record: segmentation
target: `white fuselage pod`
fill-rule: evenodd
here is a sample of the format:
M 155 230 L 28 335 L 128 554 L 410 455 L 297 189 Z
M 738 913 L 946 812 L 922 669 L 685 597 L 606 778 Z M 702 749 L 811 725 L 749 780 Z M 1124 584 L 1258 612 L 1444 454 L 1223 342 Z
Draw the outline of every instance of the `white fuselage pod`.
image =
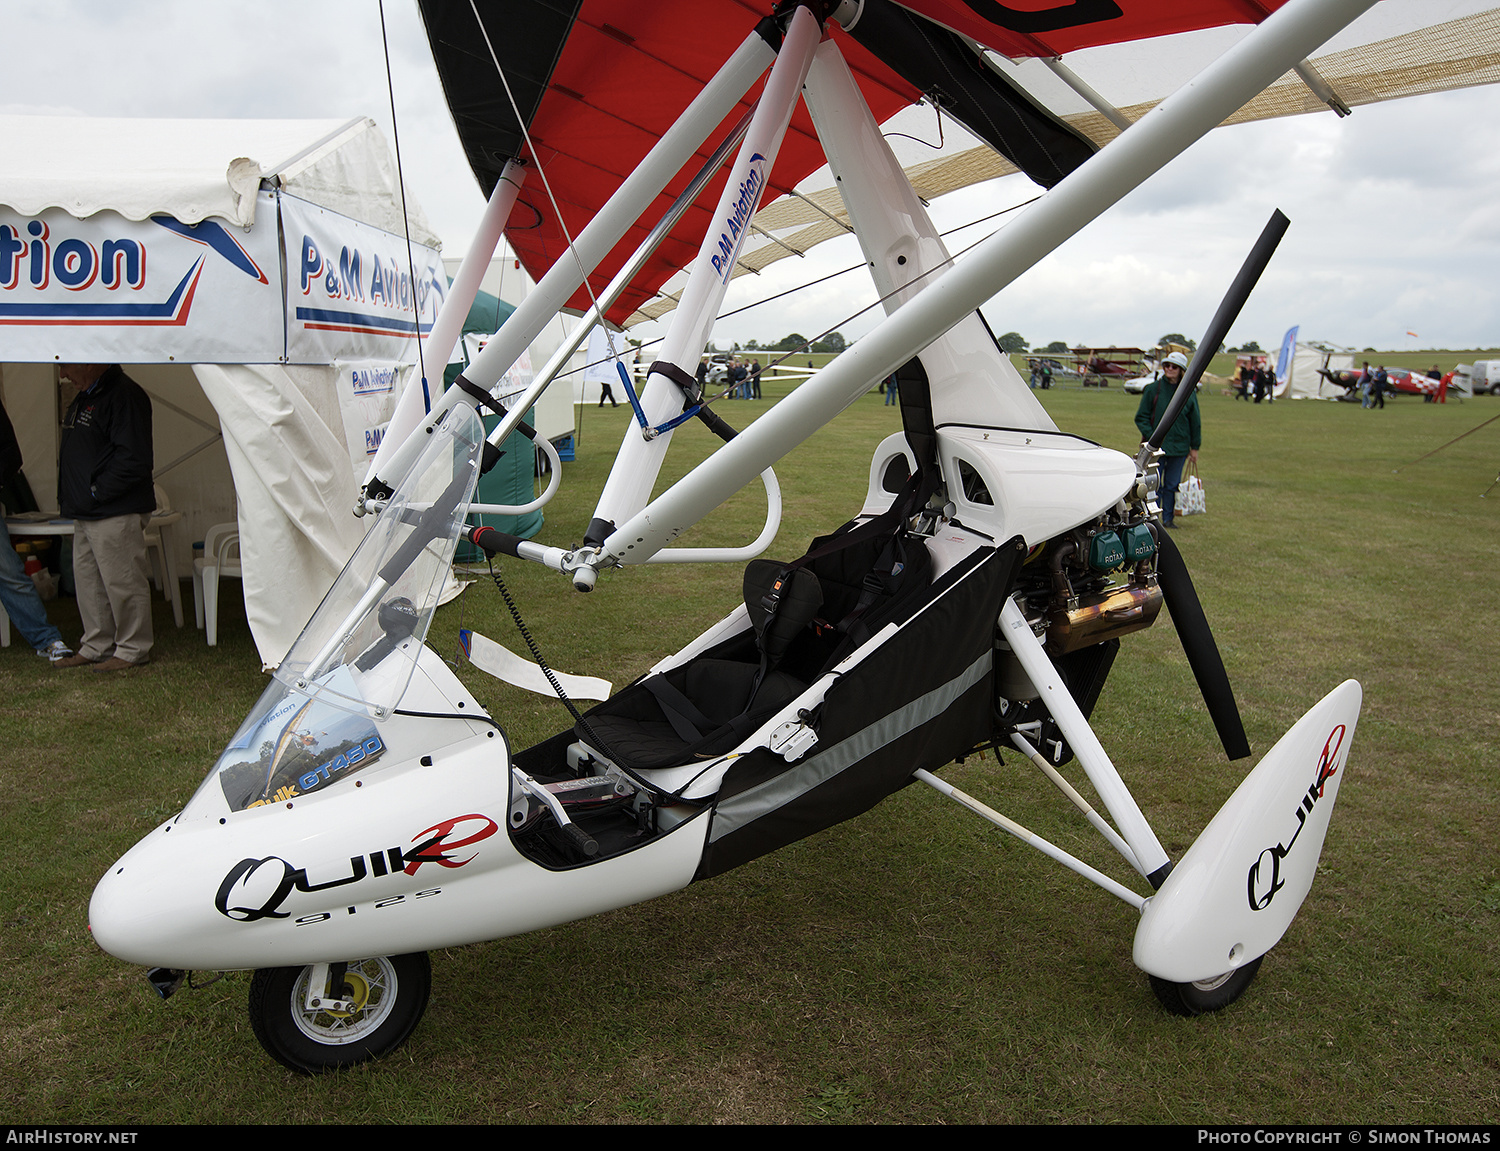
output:
M 603 865 L 551 871 L 520 855 L 509 838 L 510 758 L 503 735 L 487 722 L 393 715 L 379 731 L 389 750 L 379 765 L 296 799 L 233 811 L 216 794 L 212 778 L 182 813 L 152 831 L 112 866 L 95 889 L 90 906 L 90 927 L 99 946 L 127 962 L 180 969 L 217 970 L 288 966 L 421 951 L 492 939 L 550 926 L 661 895 L 687 885 L 699 861 L 709 820 L 696 818 Z M 483 710 L 435 653 L 424 648 L 403 710 L 484 715 Z
M 938 427 L 938 455 L 959 520 L 1000 540 L 1020 535 L 1031 547 L 1098 518 L 1128 495 L 1136 480 L 1135 462 L 1122 453 L 1066 433 L 952 425 Z

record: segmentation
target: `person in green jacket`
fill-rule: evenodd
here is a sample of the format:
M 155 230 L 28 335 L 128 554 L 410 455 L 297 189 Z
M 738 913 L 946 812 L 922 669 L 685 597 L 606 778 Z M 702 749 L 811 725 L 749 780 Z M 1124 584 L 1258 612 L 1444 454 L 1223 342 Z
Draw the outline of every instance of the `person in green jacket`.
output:
M 1162 524 L 1173 529 L 1176 495 L 1186 463 L 1196 466 L 1201 440 L 1201 419 L 1197 396 L 1192 393 L 1160 445 L 1164 455 L 1161 467 L 1161 486 L 1158 490 Z M 1145 388 L 1135 418 L 1143 443 L 1148 439 L 1166 410 L 1187 367 L 1186 357 L 1174 351 L 1165 358 L 1160 376 Z

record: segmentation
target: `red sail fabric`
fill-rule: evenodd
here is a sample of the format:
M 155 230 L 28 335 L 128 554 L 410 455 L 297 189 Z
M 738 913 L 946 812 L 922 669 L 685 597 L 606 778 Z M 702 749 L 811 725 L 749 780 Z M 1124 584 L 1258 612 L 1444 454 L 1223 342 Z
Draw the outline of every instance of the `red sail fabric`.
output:
M 475 174 L 488 195 L 506 159 L 520 152 L 531 166 L 505 232 L 531 277 L 540 279 L 635 166 L 769 10 L 767 4 L 735 0 L 579 0 L 569 20 L 567 0 L 492 0 L 478 5 L 488 46 L 466 1 L 421 0 L 423 17 L 451 110 Z M 1283 0 L 969 0 L 906 0 L 904 7 L 1008 55 L 1054 55 L 1077 48 L 1231 23 L 1258 22 Z M 694 258 L 727 175 L 712 180 L 607 316 L 621 323 L 676 271 Z M 716 145 L 759 95 L 758 83 L 628 234 L 588 278 L 594 294 L 601 292 Z M 877 119 L 885 120 L 920 94 L 835 26 L 830 26 Z M 808 114 L 799 104 L 777 160 L 763 203 L 785 193 L 825 161 Z M 529 149 L 496 72 L 491 45 L 528 120 Z M 580 312 L 590 307 L 589 293 L 580 289 L 566 306 Z

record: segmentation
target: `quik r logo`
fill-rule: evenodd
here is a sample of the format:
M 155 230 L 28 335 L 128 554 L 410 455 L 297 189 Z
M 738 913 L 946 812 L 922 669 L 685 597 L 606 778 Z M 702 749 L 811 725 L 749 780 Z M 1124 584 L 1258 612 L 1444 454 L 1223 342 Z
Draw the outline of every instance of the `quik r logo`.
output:
M 455 860 L 448 853 L 486 840 L 498 830 L 498 823 L 484 815 L 472 814 L 449 818 L 415 835 L 410 848 L 392 847 L 349 858 L 349 873 L 317 884 L 310 881 L 305 868 L 297 868 L 278 856 L 242 859 L 225 876 L 215 896 L 215 908 L 226 917 L 241 922 L 289 918 L 291 913 L 280 908 L 294 890 L 311 894 L 356 883 L 372 875 L 377 878 L 403 871 L 413 877 L 424 862 L 447 868 L 460 868 L 474 859 L 477 852 Z M 457 828 L 468 823 L 474 830 L 463 838 L 449 840 Z
M 1286 884 L 1280 875 L 1281 861 L 1287 857 L 1306 825 L 1306 820 L 1324 794 L 1326 783 L 1343 766 L 1337 759 L 1346 735 L 1346 725 L 1339 724 L 1330 732 L 1320 756 L 1315 779 L 1302 797 L 1294 813 L 1298 825 L 1290 840 L 1264 849 L 1249 869 L 1247 877 L 1247 896 L 1252 911 L 1264 910 Z

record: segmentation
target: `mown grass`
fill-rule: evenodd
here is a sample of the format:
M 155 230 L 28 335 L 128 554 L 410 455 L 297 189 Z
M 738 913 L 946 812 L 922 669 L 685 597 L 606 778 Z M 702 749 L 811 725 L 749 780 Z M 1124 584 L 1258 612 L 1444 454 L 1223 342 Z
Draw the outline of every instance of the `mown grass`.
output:
M 384 1063 L 309 1082 L 286 1073 L 262 1053 L 245 1020 L 245 973 L 160 1003 L 140 975 L 90 943 L 85 919 L 92 885 L 115 857 L 187 799 L 266 681 L 231 593 L 218 649 L 157 605 L 158 651 L 149 670 L 112 677 L 53 672 L 21 646 L 0 652 L 0 825 L 10 846 L 0 897 L 7 994 L 0 1001 L 0 1111 L 10 1122 L 935 1122 L 1491 1122 L 1500 1108 L 1500 1015 L 1491 986 L 1500 956 L 1499 633 L 1493 622 L 1500 555 L 1500 489 L 1480 499 L 1500 467 L 1500 421 L 1420 463 L 1409 462 L 1500 412 L 1490 398 L 1437 406 L 1398 398 L 1381 413 L 1324 403 L 1244 404 L 1205 394 L 1202 466 L 1210 511 L 1177 534 L 1219 639 L 1257 757 L 1316 699 L 1349 675 L 1365 684 L 1365 707 L 1317 885 L 1245 998 L 1222 1015 L 1185 1021 L 1163 1014 L 1130 957 L 1134 912 L 926 790 L 912 787 L 860 818 L 674 896 L 540 933 L 436 953 L 434 1000 L 411 1042 Z M 1098 730 L 1170 852 L 1183 851 L 1246 769 L 1224 761 L 1169 624 L 1127 639 L 1095 717 Z M 669 566 L 613 572 L 586 598 L 543 570 L 508 562 L 504 577 L 553 664 L 624 683 L 728 609 L 739 595 L 737 569 Z M 773 554 L 790 555 L 858 507 L 871 449 L 898 421 L 873 393 L 779 465 L 788 511 Z M 953 782 L 1128 882 L 1130 877 L 1027 764 L 985 756 L 947 770 Z M 567 544 L 580 537 L 625 420 L 621 411 L 584 411 L 582 446 L 541 538 Z M 1134 448 L 1133 401 L 1118 393 L 1057 388 L 1043 397 L 1060 426 L 1114 447 Z M 561 706 L 460 670 L 520 748 L 568 725 Z M 482 582 L 439 613 L 431 641 L 447 652 L 464 625 L 524 651 L 498 595 Z M 764 501 L 748 492 L 683 542 L 740 542 L 756 533 Z M 670 465 L 678 475 L 711 446 L 693 426 Z M 51 610 L 69 638 L 77 636 L 76 610 L 65 600 Z M 742 425 L 767 405 L 725 403 L 725 418 Z

